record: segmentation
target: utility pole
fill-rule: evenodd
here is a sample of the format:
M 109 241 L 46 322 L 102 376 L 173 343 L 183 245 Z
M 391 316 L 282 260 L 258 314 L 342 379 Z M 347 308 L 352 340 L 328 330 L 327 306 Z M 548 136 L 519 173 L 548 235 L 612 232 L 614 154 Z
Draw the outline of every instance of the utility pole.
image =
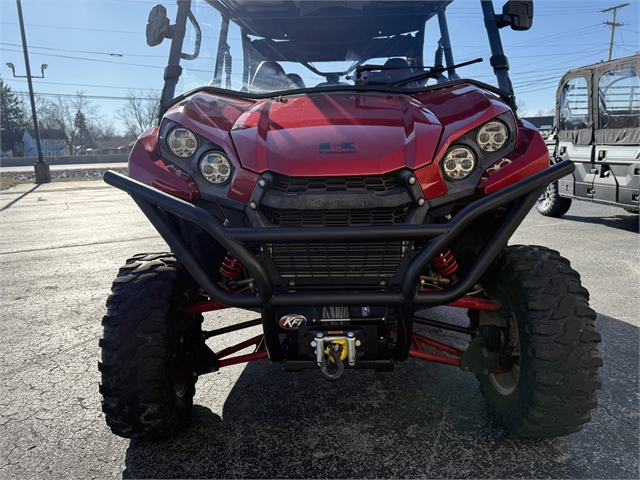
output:
M 38 161 L 34 164 L 35 176 L 35 183 L 48 183 L 51 181 L 50 166 L 44 161 L 44 157 L 42 151 L 34 97 L 29 59 L 21 5 L 21 0 L 16 0 L 20 27 L 22 40 L 25 63 L 31 105 L 38 156 Z M 43 70 L 47 67 L 44 65 Z
M 617 10 L 624 7 L 629 6 L 629 3 L 625 3 L 620 5 L 601 10 L 604 13 L 608 12 L 613 11 L 613 18 L 611 22 L 603 22 L 603 24 L 611 26 L 611 34 L 609 51 L 608 60 L 611 60 L 612 54 L 612 50 L 614 39 L 614 32 L 616 27 L 625 26 L 621 23 L 616 23 Z

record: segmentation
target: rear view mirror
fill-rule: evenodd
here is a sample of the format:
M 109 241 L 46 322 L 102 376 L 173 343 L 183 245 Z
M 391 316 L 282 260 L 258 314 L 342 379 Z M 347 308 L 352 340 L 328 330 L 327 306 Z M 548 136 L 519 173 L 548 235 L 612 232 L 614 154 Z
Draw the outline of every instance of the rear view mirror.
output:
M 503 7 L 502 13 L 497 20 L 499 28 L 509 25 L 513 30 L 522 31 L 527 30 L 531 28 L 533 21 L 533 0 L 509 0 Z
M 164 5 L 156 4 L 152 9 L 149 15 L 146 31 L 147 44 L 150 46 L 155 46 L 160 44 L 165 38 L 169 37 L 168 32 L 169 34 L 170 21 L 166 14 L 168 13 Z

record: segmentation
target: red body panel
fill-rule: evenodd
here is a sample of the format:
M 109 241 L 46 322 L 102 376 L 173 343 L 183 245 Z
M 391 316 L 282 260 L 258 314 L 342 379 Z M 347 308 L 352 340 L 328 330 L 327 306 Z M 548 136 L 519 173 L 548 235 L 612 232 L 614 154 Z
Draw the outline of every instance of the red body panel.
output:
M 446 194 L 448 190 L 438 163 L 433 163 L 416 171 L 415 174 L 416 178 L 420 185 L 425 197 L 427 200 Z
M 427 200 L 446 194 L 448 189 L 438 164 L 445 152 L 457 138 L 509 109 L 498 97 L 473 85 L 463 84 L 410 97 L 402 95 L 362 94 L 324 94 L 268 99 L 257 102 L 199 92 L 172 107 L 164 117 L 185 126 L 214 142 L 225 150 L 236 170 L 229 191 L 229 198 L 248 203 L 260 173 L 267 171 L 293 176 L 337 176 L 382 174 L 402 168 L 413 169 Z M 547 150 L 538 132 L 520 122 L 516 150 L 486 171 L 476 188 L 478 193 L 487 194 L 501 189 L 549 166 Z M 143 135 L 131 154 L 130 176 L 184 198 L 199 198 L 199 193 L 192 178 L 185 172 L 160 157 L 157 149 L 142 148 L 142 143 L 149 143 L 156 134 L 156 128 Z
M 485 171 L 476 188 L 477 193 L 486 195 L 500 190 L 549 167 L 550 165 L 547 146 L 537 130 L 530 124 L 519 123 L 520 142 L 516 149 Z
M 229 135 L 231 129 L 240 115 L 254 104 L 254 101 L 217 96 L 204 92 L 200 92 L 175 105 L 165 114 L 165 118 L 175 121 L 211 140 L 224 149 L 236 169 L 229 191 L 229 198 L 244 202 L 248 202 L 259 175 L 242 168 L 232 141 Z
M 442 128 L 436 117 L 420 103 L 407 96 L 337 94 L 331 95 L 322 94 L 309 96 L 289 97 L 280 101 L 268 99 L 260 102 L 239 117 L 231 133 L 243 166 L 248 169 L 260 173 L 268 171 L 294 176 L 335 176 L 380 174 L 406 167 L 415 169 L 432 162 L 435 150 Z
M 199 133 L 225 148 L 229 147 L 233 150 L 230 140 L 229 133 L 239 116 L 253 105 L 253 101 L 218 96 L 204 92 L 199 92 L 183 101 L 178 103 L 170 108 L 165 115 L 165 118 L 175 121 Z
M 130 155 L 128 167 L 128 173 L 130 177 L 169 193 L 189 200 L 199 198 L 200 193 L 192 177 L 182 169 L 161 158 L 157 144 L 158 133 L 159 127 L 154 127 L 141 134 Z
M 467 84 L 427 93 L 415 97 L 435 114 L 444 127 L 443 134 L 436 153 L 436 159 L 440 160 L 448 148 L 457 138 L 479 126 L 494 117 L 511 109 L 492 94 L 477 87 Z

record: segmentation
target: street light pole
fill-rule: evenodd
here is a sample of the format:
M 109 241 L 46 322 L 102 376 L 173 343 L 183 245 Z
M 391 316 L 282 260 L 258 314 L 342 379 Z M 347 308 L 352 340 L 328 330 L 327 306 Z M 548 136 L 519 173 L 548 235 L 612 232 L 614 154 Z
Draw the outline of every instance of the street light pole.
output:
M 50 183 L 51 177 L 49 165 L 44 161 L 44 157 L 42 151 L 34 97 L 28 52 L 24 25 L 21 4 L 21 0 L 16 0 L 19 22 L 21 33 L 24 56 L 32 113 L 38 157 L 38 161 L 34 164 L 35 176 L 35 183 Z

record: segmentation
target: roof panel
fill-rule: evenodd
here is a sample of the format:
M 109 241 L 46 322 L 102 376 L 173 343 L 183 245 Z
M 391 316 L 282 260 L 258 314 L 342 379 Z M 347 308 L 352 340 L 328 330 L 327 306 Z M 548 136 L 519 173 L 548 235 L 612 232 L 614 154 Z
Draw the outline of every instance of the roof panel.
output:
M 444 8 L 454 0 L 424 1 L 291 1 L 269 0 L 265 1 L 247 0 L 208 0 L 211 5 L 222 4 L 219 9 L 226 10 L 234 21 L 245 28 L 247 33 L 270 39 L 305 40 L 309 42 L 322 39 L 328 36 L 345 41 L 369 39 L 378 36 L 396 35 L 422 29 L 425 21 L 435 15 L 439 9 Z

